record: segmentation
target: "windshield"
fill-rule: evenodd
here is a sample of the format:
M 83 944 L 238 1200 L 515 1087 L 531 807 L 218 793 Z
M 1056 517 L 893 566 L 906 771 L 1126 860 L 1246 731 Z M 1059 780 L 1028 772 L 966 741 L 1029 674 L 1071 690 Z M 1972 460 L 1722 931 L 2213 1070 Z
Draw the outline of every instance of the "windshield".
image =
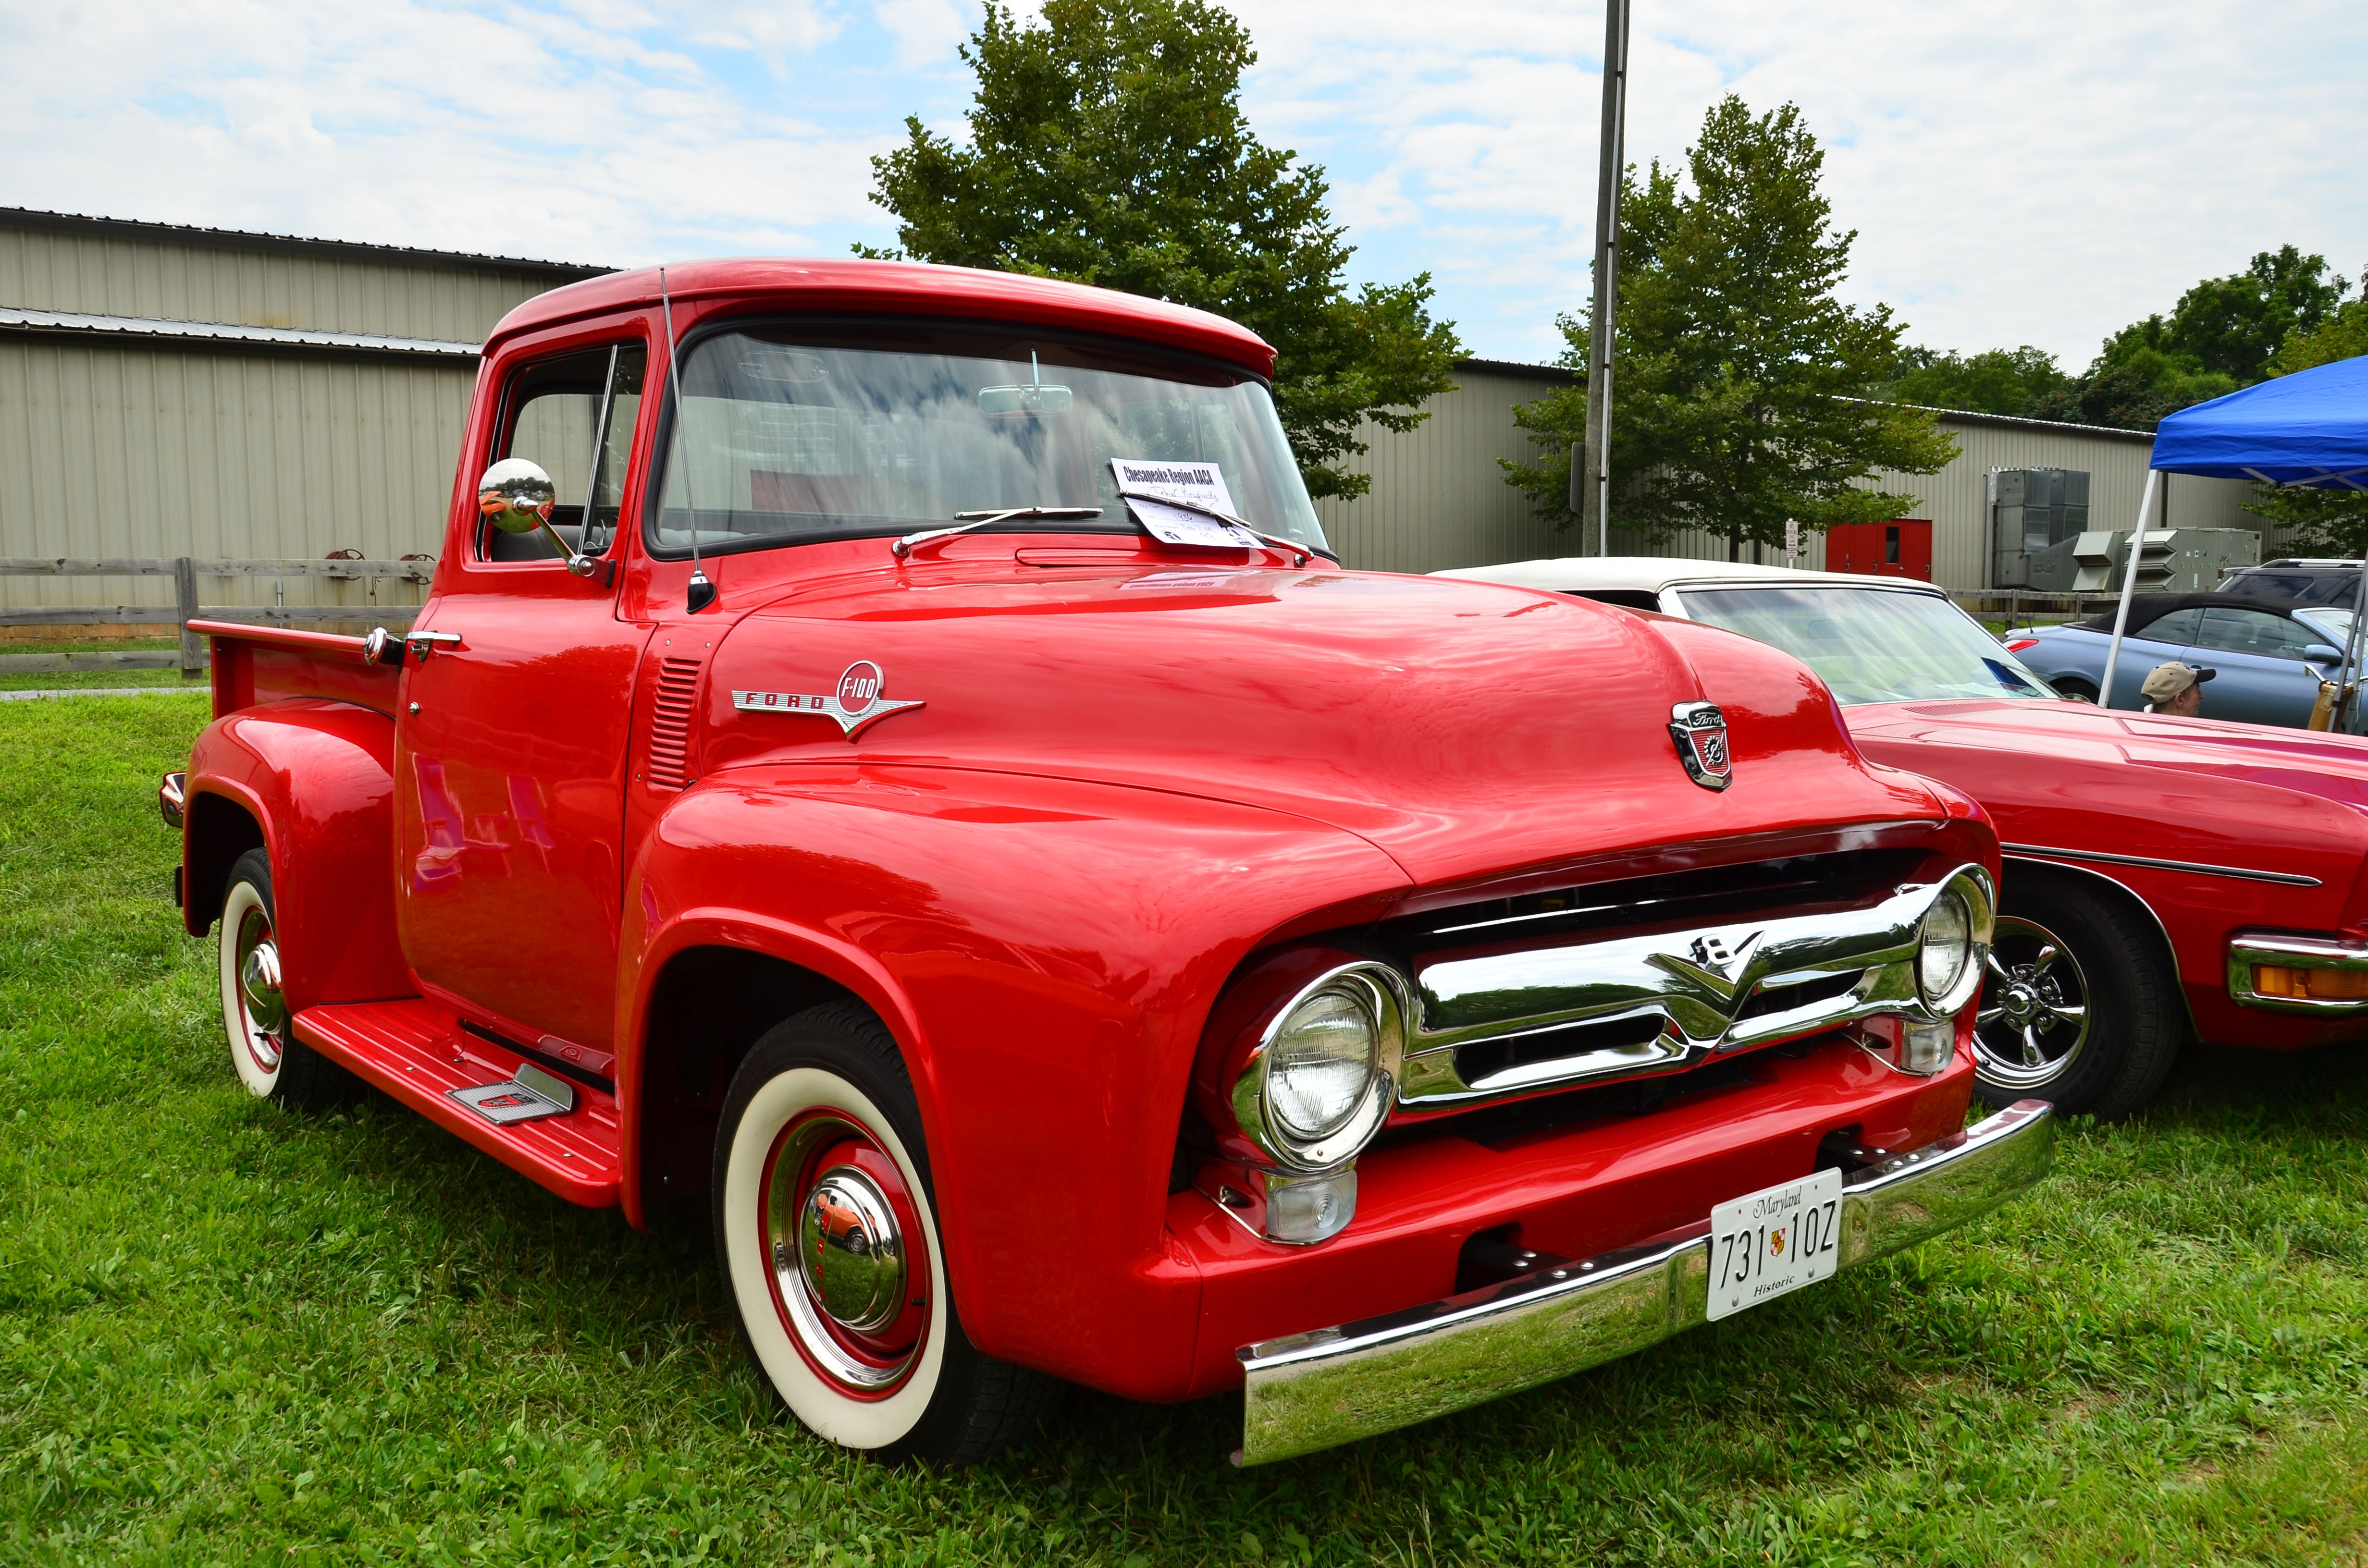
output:
M 1832 586 L 1682 589 L 1680 597 L 1689 615 L 1778 647 L 1816 669 L 1844 705 L 1916 699 L 2012 697 L 2055 699 L 2056 694 L 1979 626 L 1948 601 L 1932 594 Z
M 2295 610 L 2295 618 L 2326 636 L 2328 642 L 2340 650 L 2347 644 L 2351 638 L 2353 619 L 2352 611 L 2324 608 Z
M 698 340 L 681 363 L 682 414 L 669 440 L 648 537 L 654 551 L 672 558 L 689 552 L 694 524 L 705 552 L 947 526 L 959 514 L 1031 506 L 1095 508 L 1099 517 L 1010 524 L 1040 530 L 1139 530 L 1119 500 L 1112 460 L 1215 464 L 1233 509 L 1257 528 L 1329 552 L 1266 387 L 1251 376 L 1149 350 L 1079 344 L 969 327 L 812 324 L 736 329 Z
M 2303 570 L 2254 569 L 2237 572 L 2221 585 L 2219 591 L 2227 595 L 2270 598 L 2303 604 L 2341 604 L 2354 601 L 2360 590 L 2359 569 L 2337 567 Z

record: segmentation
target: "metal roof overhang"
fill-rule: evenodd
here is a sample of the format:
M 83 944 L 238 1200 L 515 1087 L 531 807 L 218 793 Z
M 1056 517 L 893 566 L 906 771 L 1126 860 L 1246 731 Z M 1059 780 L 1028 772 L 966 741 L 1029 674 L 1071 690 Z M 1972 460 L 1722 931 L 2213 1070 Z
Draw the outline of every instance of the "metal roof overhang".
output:
M 378 335 L 68 312 L 0 305 L 0 330 L 46 336 L 116 338 L 190 345 L 203 344 L 474 361 L 482 347 L 477 343 L 416 339 Z

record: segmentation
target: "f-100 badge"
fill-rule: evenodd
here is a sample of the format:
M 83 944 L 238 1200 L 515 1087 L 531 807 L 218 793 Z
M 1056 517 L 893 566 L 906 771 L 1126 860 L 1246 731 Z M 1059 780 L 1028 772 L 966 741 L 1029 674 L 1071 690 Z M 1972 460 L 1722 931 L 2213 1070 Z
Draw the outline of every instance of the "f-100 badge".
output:
M 1732 780 L 1732 767 L 1725 720 L 1718 705 L 1706 702 L 1691 702 L 1674 705 L 1668 728 L 1687 775 L 1697 784 L 1714 790 L 1725 790 Z
M 858 661 L 844 670 L 835 692 L 824 695 L 739 690 L 732 691 L 734 708 L 738 710 L 807 713 L 834 719 L 848 740 L 870 723 L 894 713 L 925 705 L 922 699 L 893 700 L 882 697 L 883 676 L 879 665 L 870 661 Z

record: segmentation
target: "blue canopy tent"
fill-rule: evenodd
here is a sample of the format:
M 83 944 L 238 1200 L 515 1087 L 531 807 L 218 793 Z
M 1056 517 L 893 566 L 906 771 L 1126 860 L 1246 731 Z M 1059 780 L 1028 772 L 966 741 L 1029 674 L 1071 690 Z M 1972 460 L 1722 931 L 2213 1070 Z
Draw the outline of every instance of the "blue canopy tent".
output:
M 2346 359 L 2263 382 L 2173 414 L 2157 429 L 2104 673 L 2101 700 L 2110 706 L 2115 668 L 2160 472 L 2172 472 L 2254 481 L 2271 485 L 2368 491 L 2368 356 Z M 2341 685 L 2347 691 L 2354 667 L 2365 606 L 2356 604 L 2352 636 L 2346 649 Z M 2363 597 L 2368 597 L 2368 570 L 2363 570 Z

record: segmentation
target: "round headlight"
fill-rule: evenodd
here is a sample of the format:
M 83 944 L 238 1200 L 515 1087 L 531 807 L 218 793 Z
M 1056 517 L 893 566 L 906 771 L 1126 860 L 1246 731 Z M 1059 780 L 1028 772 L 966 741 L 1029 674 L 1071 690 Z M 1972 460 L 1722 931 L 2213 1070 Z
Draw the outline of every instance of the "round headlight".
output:
M 1265 1015 L 1267 1021 L 1246 1041 L 1224 1095 L 1234 1125 L 1258 1152 L 1252 1163 L 1298 1174 L 1336 1170 L 1353 1158 L 1381 1130 L 1390 1113 L 1411 1008 L 1403 981 L 1393 968 L 1361 959 L 1315 975 Z
M 1927 1001 L 1938 1004 L 1952 993 L 1973 960 L 1973 915 L 1963 894 L 1953 887 L 1942 890 L 1925 915 L 1920 927 L 1918 959 L 1919 987 Z
M 1377 1069 L 1381 1033 L 1366 985 L 1353 983 L 1326 986 L 1298 1003 L 1281 1022 L 1269 1047 L 1267 1078 L 1269 1103 L 1282 1129 L 1295 1138 L 1314 1142 L 1339 1131 L 1360 1108 Z

